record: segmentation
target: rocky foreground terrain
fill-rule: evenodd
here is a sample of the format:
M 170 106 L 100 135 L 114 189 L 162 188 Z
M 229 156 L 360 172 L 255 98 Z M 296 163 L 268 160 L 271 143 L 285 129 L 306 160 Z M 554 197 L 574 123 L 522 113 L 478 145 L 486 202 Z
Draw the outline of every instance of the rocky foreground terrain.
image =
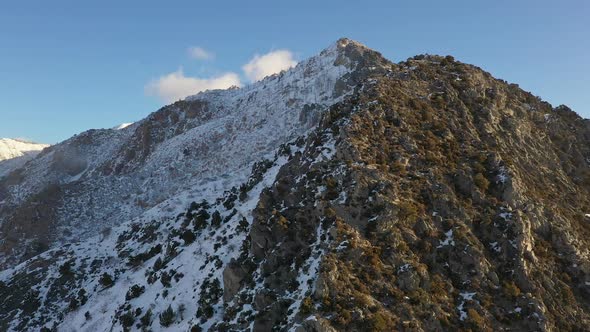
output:
M 205 92 L 167 106 L 127 128 L 86 132 L 45 150 L 34 159 L 0 179 L 0 246 L 3 270 L 0 275 L 0 330 L 17 331 L 394 331 L 582 331 L 590 327 L 590 123 L 565 106 L 554 107 L 513 84 L 495 78 L 478 67 L 461 63 L 451 57 L 421 55 L 396 64 L 355 41 L 343 39 L 292 69 L 241 89 Z

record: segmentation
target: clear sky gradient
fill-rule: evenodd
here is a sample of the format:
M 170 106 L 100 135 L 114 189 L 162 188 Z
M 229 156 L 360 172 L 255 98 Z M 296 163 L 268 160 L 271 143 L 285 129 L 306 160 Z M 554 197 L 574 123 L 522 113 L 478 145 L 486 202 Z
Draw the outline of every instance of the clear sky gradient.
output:
M 0 6 L 0 137 L 19 137 L 52 144 L 90 128 L 107 128 L 141 119 L 165 104 L 161 99 L 146 94 L 145 87 L 150 81 L 181 69 L 185 76 L 208 78 L 228 72 L 238 73 L 243 82 L 247 82 L 242 68 L 254 55 L 280 49 L 290 50 L 298 61 L 313 55 L 341 37 L 353 38 L 379 51 L 388 58 L 397 62 L 420 53 L 452 55 L 458 60 L 478 65 L 495 76 L 515 83 L 555 105 L 566 104 L 586 118 L 590 118 L 590 1 L 505 0 L 487 1 L 289 1 L 214 1 L 55 1 L 1 1 Z M 189 54 L 189 47 L 200 47 L 216 56 L 211 59 L 197 59 Z

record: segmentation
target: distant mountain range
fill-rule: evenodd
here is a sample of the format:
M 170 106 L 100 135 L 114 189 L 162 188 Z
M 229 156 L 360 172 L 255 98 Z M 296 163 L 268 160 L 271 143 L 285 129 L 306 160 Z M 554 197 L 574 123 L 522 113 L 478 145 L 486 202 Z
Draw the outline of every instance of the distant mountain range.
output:
M 5 138 L 0 138 L 0 177 L 24 165 L 28 160 L 32 159 L 43 149 L 50 145 L 30 142 L 24 140 Z

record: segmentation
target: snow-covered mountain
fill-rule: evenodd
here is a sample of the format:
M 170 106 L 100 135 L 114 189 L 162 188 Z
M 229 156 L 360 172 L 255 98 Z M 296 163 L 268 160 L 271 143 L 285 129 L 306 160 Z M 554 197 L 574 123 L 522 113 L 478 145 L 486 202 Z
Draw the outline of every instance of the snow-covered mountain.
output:
M 31 155 L 33 156 L 43 149 L 50 145 L 29 142 L 22 140 L 6 138 L 0 138 L 0 161 L 10 159 L 27 155 Z
M 314 57 L 300 63 L 294 68 L 240 89 L 219 90 L 203 92 L 163 108 L 144 119 L 123 128 L 90 130 L 49 148 L 19 171 L 0 180 L 0 201 L 4 202 L 0 207 L 0 266 L 21 261 L 54 244 L 63 244 L 93 236 L 99 232 L 139 216 L 146 210 L 159 204 L 168 204 L 171 210 L 195 199 L 195 188 L 212 185 L 220 192 L 230 189 L 246 180 L 253 163 L 272 155 L 280 145 L 305 134 L 316 125 L 322 112 L 352 92 L 359 80 L 359 72 L 369 67 L 358 63 L 354 58 L 362 59 L 362 52 L 373 52 L 351 41 L 341 40 Z M 44 211 L 33 216 L 23 212 L 35 209 L 39 200 L 45 201 Z M 185 197 L 176 199 L 171 202 L 170 197 Z
M 353 41 L 341 39 L 318 55 L 307 59 L 291 69 L 240 89 L 206 91 L 162 108 L 141 121 L 112 129 L 90 130 L 49 148 L 22 168 L 0 180 L 0 266 L 7 268 L 32 257 L 62 261 L 81 258 L 74 258 L 79 250 L 92 254 L 93 259 L 108 259 L 127 244 L 135 252 L 151 245 L 151 241 L 124 244 L 117 240 L 124 233 L 135 238 L 134 231 L 129 232 L 130 225 L 152 224 L 155 231 L 171 221 L 185 223 L 184 218 L 168 219 L 190 210 L 210 213 L 224 220 L 224 226 L 194 243 L 194 248 L 183 253 L 177 262 L 186 276 L 196 265 L 226 264 L 238 255 L 261 191 L 273 182 L 279 168 L 305 144 L 305 138 L 317 125 L 322 116 L 331 106 L 352 94 L 371 73 L 382 73 L 387 62 L 377 53 Z M 65 330 L 108 330 L 112 322 L 98 313 L 119 300 L 120 289 L 101 293 L 96 279 L 84 287 L 103 299 L 96 302 L 92 323 L 85 316 L 64 318 L 60 316 L 48 320 L 44 314 L 56 308 L 51 305 L 38 310 L 36 317 L 44 322 L 62 323 Z M 39 281 L 38 289 L 42 297 L 51 297 L 51 278 Z M 116 275 L 127 263 L 119 259 L 103 266 Z M 35 325 L 36 320 L 13 319 L 12 329 Z M 195 274 L 184 281 L 201 284 L 205 275 Z M 325 150 L 316 157 L 322 160 L 333 152 L 328 140 Z M 138 270 L 132 274 L 125 278 L 143 278 L 144 271 Z M 192 286 L 187 285 L 187 289 L 169 292 L 172 297 L 180 296 Z M 225 239 L 228 233 L 235 233 L 221 244 L 213 243 L 221 236 Z M 221 278 L 221 269 L 212 267 L 212 272 Z M 187 310 L 196 311 L 195 303 L 186 305 Z M 201 203 L 206 201 L 208 212 L 204 212 Z M 235 234 L 237 226 L 244 230 Z M 191 318 L 183 324 L 193 324 Z M 68 245 L 83 240 L 80 244 Z
M 166 107 L 129 126 L 89 131 L 46 149 L 22 167 L 0 179 L 0 331 L 272 331 L 325 332 L 341 331 L 552 330 L 584 330 L 590 323 L 589 214 L 590 210 L 590 124 L 563 105 L 555 108 L 513 85 L 496 79 L 479 68 L 446 57 L 421 55 L 395 65 L 357 42 L 342 38 L 319 54 L 282 73 L 243 88 L 203 92 Z
M 0 138 L 0 177 L 22 166 L 29 160 L 33 159 L 40 151 L 49 146 L 50 145 L 44 144 L 34 143 L 16 139 L 4 138 Z

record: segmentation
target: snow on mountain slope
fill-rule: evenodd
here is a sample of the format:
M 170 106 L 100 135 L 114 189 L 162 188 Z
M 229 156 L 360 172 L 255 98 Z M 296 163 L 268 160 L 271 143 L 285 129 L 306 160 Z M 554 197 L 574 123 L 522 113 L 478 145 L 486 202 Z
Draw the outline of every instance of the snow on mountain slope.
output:
M 40 151 L 50 145 L 28 142 L 14 139 L 4 138 L 0 138 L 0 161 L 13 158 L 18 157 L 29 154 L 33 154 Z
M 134 123 L 123 123 L 119 125 L 112 128 L 113 129 L 118 130 L 123 129 L 133 124 Z
M 3 243 L 0 247 L 0 266 L 21 261 L 48 247 L 82 239 L 141 215 L 146 210 L 178 194 L 209 182 L 217 183 L 222 192 L 246 180 L 253 163 L 274 152 L 281 144 L 304 134 L 314 127 L 323 111 L 355 89 L 361 81 L 360 74 L 377 68 L 361 62 L 363 53 L 377 53 L 344 38 L 317 55 L 300 63 L 294 68 L 240 89 L 217 90 L 204 92 L 163 108 L 143 120 L 118 130 L 92 130 L 76 136 L 47 150 L 20 170 L 18 176 L 0 181 L 0 224 Z M 44 205 L 44 210 L 30 216 L 24 211 L 35 210 L 37 200 L 52 201 Z
M 85 242 L 51 250 L 15 268 L 0 272 L 0 280 L 13 277 L 34 261 L 45 261 L 53 263 L 34 272 L 33 279 L 40 278 L 32 292 L 45 303 L 37 309 L 33 318 L 16 313 L 7 330 L 28 329 L 40 323 L 47 327 L 57 326 L 59 331 L 109 331 L 119 324 L 119 318 L 126 303 L 132 302 L 136 306 L 144 308 L 143 315 L 148 309 L 154 316 L 149 320 L 157 320 L 157 314 L 165 310 L 170 299 L 175 299 L 187 313 L 187 319 L 182 319 L 172 330 L 188 330 L 195 323 L 192 317 L 199 306 L 192 292 L 199 289 L 206 280 L 218 280 L 222 278 L 220 267 L 239 255 L 252 219 L 252 212 L 256 205 L 261 191 L 272 184 L 278 171 L 288 160 L 288 155 L 277 154 L 254 170 L 250 182 L 251 188 L 242 200 L 229 197 L 214 184 L 205 184 L 192 189 L 190 193 L 183 193 L 149 210 L 141 217 Z M 151 284 L 136 295 L 130 296 L 128 290 L 135 285 L 144 285 L 147 276 Z M 209 226 L 194 223 L 202 214 L 219 221 Z M 116 281 L 113 285 L 101 283 L 101 277 L 106 273 Z M 197 230 L 197 237 L 187 237 L 188 228 Z M 72 310 L 89 300 L 85 310 Z M 291 143 L 291 154 L 301 149 Z M 73 311 L 65 316 L 52 313 Z M 190 200 L 200 202 L 191 204 L 187 211 Z M 172 281 L 165 281 L 169 275 Z M 170 289 L 170 282 L 176 286 Z M 217 308 L 221 304 L 213 303 Z
M 18 168 L 25 164 L 28 161 L 34 158 L 40 151 L 49 146 L 50 145 L 29 142 L 6 138 L 0 138 L 0 177 L 1 177 L 13 170 Z

